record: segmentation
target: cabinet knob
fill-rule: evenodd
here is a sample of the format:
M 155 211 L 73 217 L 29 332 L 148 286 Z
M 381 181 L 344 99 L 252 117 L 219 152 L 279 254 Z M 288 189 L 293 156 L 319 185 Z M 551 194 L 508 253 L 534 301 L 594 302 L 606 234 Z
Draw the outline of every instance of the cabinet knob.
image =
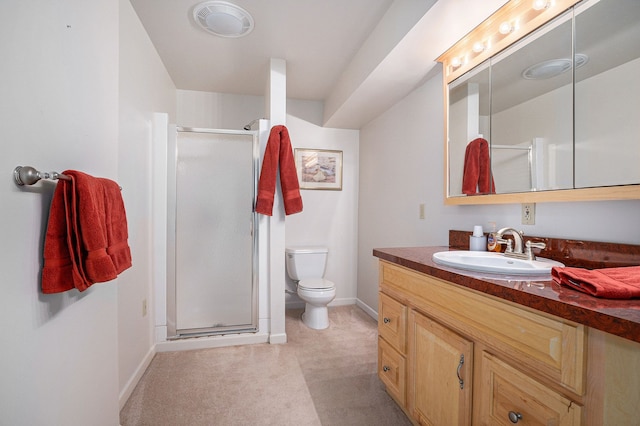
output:
M 391 319 L 390 319 L 386 317 L 384 317 L 383 320 L 384 323 L 387 324 L 391 322 Z
M 522 415 L 519 413 L 512 411 L 511 410 L 508 414 L 509 419 L 513 424 L 518 423 L 519 420 L 522 419 Z
M 391 368 L 387 366 L 383 366 L 383 371 L 386 372 L 390 371 L 391 369 Z

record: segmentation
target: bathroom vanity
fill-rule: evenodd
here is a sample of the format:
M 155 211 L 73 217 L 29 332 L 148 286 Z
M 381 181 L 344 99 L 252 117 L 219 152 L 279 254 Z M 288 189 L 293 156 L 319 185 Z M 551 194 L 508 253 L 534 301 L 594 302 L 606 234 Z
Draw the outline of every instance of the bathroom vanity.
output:
M 374 249 L 373 253 L 379 260 L 379 339 L 378 374 L 390 394 L 416 424 L 445 425 L 546 424 L 569 425 L 640 425 L 640 300 L 615 301 L 595 298 L 570 289 L 561 288 L 551 280 L 504 279 L 439 266 L 431 261 L 433 253 L 450 248 L 444 247 Z

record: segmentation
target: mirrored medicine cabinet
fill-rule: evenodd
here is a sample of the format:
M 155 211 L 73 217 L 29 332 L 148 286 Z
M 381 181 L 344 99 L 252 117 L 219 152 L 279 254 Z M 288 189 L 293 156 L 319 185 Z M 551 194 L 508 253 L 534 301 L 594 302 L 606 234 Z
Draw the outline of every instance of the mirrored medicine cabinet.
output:
M 479 204 L 640 198 L 640 44 L 640 0 L 511 0 L 437 60 L 442 63 L 445 83 L 445 204 Z M 475 185 L 478 167 L 490 170 L 491 186 Z M 475 148 L 478 139 L 485 139 L 489 150 L 483 154 Z M 473 189 L 469 191 L 469 181 L 474 182 Z

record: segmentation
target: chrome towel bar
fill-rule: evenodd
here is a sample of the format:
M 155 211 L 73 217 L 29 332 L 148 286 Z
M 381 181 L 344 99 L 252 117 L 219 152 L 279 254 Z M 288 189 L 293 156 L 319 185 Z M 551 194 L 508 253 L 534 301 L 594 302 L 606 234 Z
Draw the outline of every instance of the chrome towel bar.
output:
M 67 180 L 72 180 L 69 176 L 56 172 L 43 172 L 39 171 L 32 167 L 28 166 L 17 166 L 14 170 L 14 179 L 17 184 L 21 186 L 26 185 L 32 185 L 42 179 L 47 179 L 56 180 L 60 179 Z

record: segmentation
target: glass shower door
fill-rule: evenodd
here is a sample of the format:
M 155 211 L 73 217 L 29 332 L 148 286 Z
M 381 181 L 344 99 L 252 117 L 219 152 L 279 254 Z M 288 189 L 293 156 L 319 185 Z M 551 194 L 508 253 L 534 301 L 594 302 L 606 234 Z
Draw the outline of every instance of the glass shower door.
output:
M 254 133 L 244 132 L 179 128 L 176 141 L 175 184 L 175 322 L 177 335 L 207 334 L 257 330 L 256 242 L 255 238 L 256 216 L 253 211 L 257 177 L 257 141 Z

